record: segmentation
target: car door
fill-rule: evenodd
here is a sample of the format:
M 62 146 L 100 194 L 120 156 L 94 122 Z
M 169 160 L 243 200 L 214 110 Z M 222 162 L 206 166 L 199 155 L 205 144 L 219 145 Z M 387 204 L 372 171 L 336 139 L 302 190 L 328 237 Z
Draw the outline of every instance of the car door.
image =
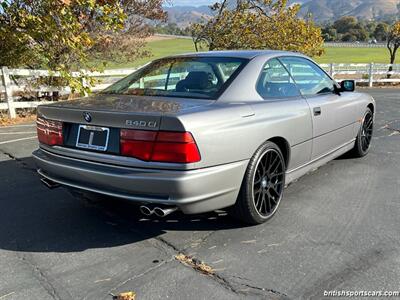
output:
M 313 142 L 312 159 L 316 159 L 336 149 L 352 140 L 354 129 L 354 118 L 349 108 L 351 105 L 351 98 L 344 94 L 340 95 L 334 90 L 335 81 L 328 76 L 320 67 L 310 60 L 300 57 L 281 57 L 281 61 L 289 71 L 300 90 L 302 94 L 306 99 L 310 107 L 313 124 Z
M 279 136 L 285 137 L 289 142 L 291 149 L 290 162 L 287 169 L 294 169 L 308 163 L 311 157 L 312 147 L 312 122 L 308 104 L 301 94 L 299 89 L 283 64 L 277 58 L 271 58 L 264 65 L 258 80 L 256 88 L 259 95 L 265 100 L 259 104 L 252 104 L 258 115 L 262 115 L 268 120 L 266 129 L 259 131 L 264 132 L 265 137 L 270 136 L 273 131 Z

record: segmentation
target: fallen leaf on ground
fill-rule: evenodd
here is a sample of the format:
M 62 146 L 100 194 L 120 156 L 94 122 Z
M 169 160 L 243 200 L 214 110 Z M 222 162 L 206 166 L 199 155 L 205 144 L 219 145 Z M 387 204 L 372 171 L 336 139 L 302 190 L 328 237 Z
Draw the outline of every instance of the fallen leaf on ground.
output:
M 125 292 L 121 293 L 117 295 L 113 296 L 113 300 L 135 300 L 136 294 L 133 292 Z
M 5 126 L 16 125 L 27 122 L 31 122 L 36 120 L 36 115 L 31 115 L 24 117 L 18 117 L 14 119 L 9 119 L 7 115 L 4 115 L 0 114 L 0 127 Z
M 206 275 L 213 275 L 215 272 L 212 268 L 199 260 L 190 256 L 185 255 L 181 253 L 181 254 L 176 255 L 175 258 L 182 263 L 193 268 L 198 271 Z

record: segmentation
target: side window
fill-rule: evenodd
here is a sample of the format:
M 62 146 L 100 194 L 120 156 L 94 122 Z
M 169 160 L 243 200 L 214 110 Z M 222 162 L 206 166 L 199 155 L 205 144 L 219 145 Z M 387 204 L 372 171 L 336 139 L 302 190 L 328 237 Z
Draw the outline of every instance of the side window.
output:
M 289 71 L 303 95 L 307 96 L 311 96 L 320 94 L 331 93 L 334 91 L 334 82 L 322 69 L 312 62 L 306 59 L 299 57 L 285 57 L 279 59 L 285 66 Z
M 257 92 L 265 99 L 287 98 L 300 96 L 301 95 L 298 88 L 289 74 L 282 64 L 276 59 L 270 59 L 264 66 L 257 84 Z

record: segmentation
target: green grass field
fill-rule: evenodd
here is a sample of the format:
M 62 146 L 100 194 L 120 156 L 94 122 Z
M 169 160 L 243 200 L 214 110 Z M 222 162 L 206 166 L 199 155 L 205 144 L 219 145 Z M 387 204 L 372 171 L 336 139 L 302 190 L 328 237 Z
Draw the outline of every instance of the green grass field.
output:
M 385 48 L 326 48 L 325 53 L 322 57 L 315 59 L 320 63 L 372 63 L 370 62 L 379 63 L 389 63 L 389 51 Z
M 132 68 L 137 67 L 143 65 L 151 60 L 159 58 L 170 55 L 183 53 L 190 52 L 195 52 L 195 48 L 191 39 L 169 39 L 165 40 L 152 41 L 148 43 L 146 48 L 152 55 L 149 57 L 142 58 L 134 61 L 132 63 L 116 64 L 112 62 L 108 62 L 106 69 L 115 68 Z
M 317 62 L 322 63 L 368 63 L 372 62 L 377 63 L 388 63 L 389 57 L 387 48 L 326 48 L 326 53 L 321 57 L 316 59 Z M 169 40 L 161 40 L 149 42 L 147 48 L 152 54 L 152 56 L 136 60 L 131 63 L 117 64 L 110 62 L 107 64 L 106 68 L 127 68 L 140 66 L 151 60 L 169 55 L 195 51 L 192 40 L 188 39 L 171 39 Z

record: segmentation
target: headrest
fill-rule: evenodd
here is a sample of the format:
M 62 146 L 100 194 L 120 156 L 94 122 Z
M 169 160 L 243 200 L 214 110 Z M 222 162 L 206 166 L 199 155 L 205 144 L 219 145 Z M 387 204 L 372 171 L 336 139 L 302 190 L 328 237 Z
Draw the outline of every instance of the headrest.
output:
M 203 89 L 207 88 L 210 84 L 210 74 L 206 72 L 202 71 L 192 71 L 194 72 L 189 72 L 184 81 L 184 86 L 188 89 Z

